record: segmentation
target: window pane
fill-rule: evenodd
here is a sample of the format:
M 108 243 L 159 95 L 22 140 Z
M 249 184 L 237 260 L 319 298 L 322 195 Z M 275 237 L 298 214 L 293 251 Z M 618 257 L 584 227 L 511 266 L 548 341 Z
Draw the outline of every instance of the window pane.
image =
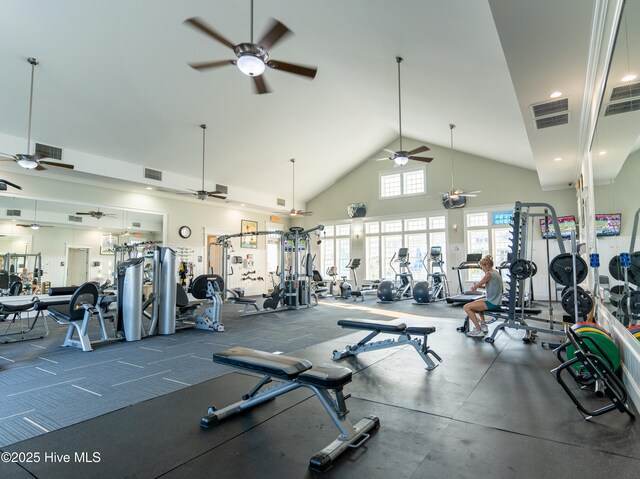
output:
M 335 228 L 335 235 L 338 236 L 348 236 L 350 233 L 350 225 L 348 224 L 344 224 L 342 225 L 336 225 Z
M 427 223 L 426 218 L 416 218 L 414 219 L 408 219 L 404 221 L 404 231 L 421 231 L 426 230 Z
M 503 262 L 507 261 L 507 257 L 510 250 L 510 236 L 511 228 L 500 228 L 493 230 L 493 252 L 494 262 L 496 267 L 500 265 Z
M 334 239 L 324 239 L 321 244 L 322 249 L 323 267 L 324 274 L 331 266 L 336 266 L 334 250 Z
M 403 174 L 404 186 L 404 195 L 416 194 L 425 193 L 425 170 L 415 170 Z
M 429 229 L 445 229 L 446 225 L 446 221 L 445 216 L 435 216 L 433 217 L 429 217 Z
M 325 226 L 324 231 L 324 235 L 328 237 L 330 237 L 334 236 L 334 226 L 330 225 L 332 226 Z
M 380 178 L 380 196 L 383 198 L 387 197 L 400 196 L 401 194 L 401 178 L 399 173 L 395 174 L 387 175 L 382 175 Z
M 378 234 L 380 230 L 378 222 L 369 222 L 365 223 L 365 234 Z
M 475 213 L 473 214 L 467 214 L 467 227 L 471 227 L 488 226 L 488 213 Z
M 483 256 L 489 254 L 489 247 L 488 243 L 489 239 L 488 230 L 468 230 L 468 238 L 467 253 L 481 253 Z M 484 274 L 481 269 L 469 269 L 467 277 L 469 281 L 477 281 L 482 278 L 483 274 Z
M 427 273 L 423 265 L 422 260 L 425 255 L 427 255 L 425 261 L 428 265 L 428 259 L 427 237 L 426 233 L 421 233 L 417 234 L 413 234 L 405 235 L 405 245 L 409 251 L 410 270 L 415 281 L 420 280 L 427 280 Z
M 366 258 L 365 266 L 366 270 L 365 273 L 367 279 L 371 279 L 372 280 L 380 278 L 380 236 L 371 236 L 366 238 L 365 243 L 366 252 L 365 250 Z
M 386 221 L 382 222 L 382 232 L 384 233 L 397 232 L 401 232 L 402 230 L 402 220 L 395 220 L 393 221 Z
M 387 279 L 395 280 L 395 273 L 388 264 L 392 258 L 402 246 L 402 235 L 391 235 L 387 236 L 382 236 L 383 240 L 382 263 L 381 268 L 383 272 L 383 277 Z M 400 272 L 397 264 L 393 264 L 396 271 Z
M 350 257 L 350 238 L 340 238 L 335 240 L 336 244 L 336 260 L 339 272 L 340 277 L 344 276 L 350 279 L 350 270 L 345 267 L 349 261 Z

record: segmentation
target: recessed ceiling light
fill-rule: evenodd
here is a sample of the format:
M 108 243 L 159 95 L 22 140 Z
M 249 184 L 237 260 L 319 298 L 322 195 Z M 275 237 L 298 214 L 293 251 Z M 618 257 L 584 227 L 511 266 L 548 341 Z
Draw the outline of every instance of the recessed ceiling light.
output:
M 153 190 L 153 187 L 148 186 L 147 185 L 146 190 Z
M 239 205 L 242 207 L 247 206 L 243 203 Z
M 627 82 L 635 80 L 637 77 L 637 75 L 635 74 L 630 74 L 632 73 L 625 75 L 622 79 L 623 82 Z
M 550 98 L 557 98 L 561 96 L 562 94 L 562 92 L 558 91 L 553 92 L 550 96 Z
M 607 154 L 607 151 L 603 151 L 605 150 L 601 151 L 600 150 L 599 155 L 600 155 L 602 156 Z
M 553 159 L 555 160 L 554 161 L 558 162 L 563 160 L 562 159 L 561 157 L 557 157 Z

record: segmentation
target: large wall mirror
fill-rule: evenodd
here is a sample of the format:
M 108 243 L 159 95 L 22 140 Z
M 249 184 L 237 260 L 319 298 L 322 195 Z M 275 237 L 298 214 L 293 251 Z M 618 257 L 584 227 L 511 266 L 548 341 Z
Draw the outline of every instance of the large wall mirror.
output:
M 594 199 L 596 218 L 596 241 L 601 264 L 600 275 L 609 282 L 609 286 L 617 294 L 622 283 L 611 274 L 609 266 L 611 259 L 623 252 L 631 252 L 634 220 L 640 204 L 640 0 L 626 0 L 617 30 L 613 54 L 591 149 L 594 185 Z M 608 306 L 616 312 L 617 295 L 613 295 L 614 304 Z M 640 251 L 640 241 L 636 238 L 634 250 Z M 640 285 L 631 284 L 632 289 L 640 289 Z M 640 268 L 640 252 L 637 261 Z
M 3 196 L 0 208 L 0 270 L 19 273 L 25 268 L 32 273 L 37 266 L 38 254 L 41 259 L 42 281 L 54 286 L 77 285 L 89 280 L 102 281 L 112 277 L 115 263 L 114 245 L 119 245 L 163 240 L 164 215 L 160 214 L 95 206 L 84 204 L 65 203 L 45 200 Z

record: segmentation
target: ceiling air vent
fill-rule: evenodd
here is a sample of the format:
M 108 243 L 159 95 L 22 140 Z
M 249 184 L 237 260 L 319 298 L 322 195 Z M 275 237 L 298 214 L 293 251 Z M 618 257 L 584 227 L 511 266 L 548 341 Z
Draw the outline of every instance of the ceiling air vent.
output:
M 631 84 L 624 85 L 613 88 L 610 99 L 611 102 L 616 101 L 628 99 L 635 97 L 640 97 L 640 82 Z
M 558 115 L 537 119 L 535 121 L 537 129 L 541 129 L 560 125 L 567 124 L 569 120 L 568 112 L 564 114 Z
M 141 223 L 139 222 L 132 222 L 132 227 L 136 228 L 140 228 L 141 227 Z
M 216 191 L 220 193 L 220 194 L 227 195 L 228 193 L 228 186 L 217 184 L 216 183 L 215 190 Z
M 630 112 L 640 110 L 640 99 L 633 100 L 614 103 L 610 103 L 606 108 L 604 116 L 608 116 L 617 114 Z
M 36 143 L 35 146 L 35 153 L 40 154 L 48 158 L 62 160 L 62 149 L 53 146 Z
M 159 181 L 162 181 L 162 171 L 150 169 L 151 168 L 144 168 L 144 176 L 145 178 Z
M 532 113 L 534 118 L 539 118 L 545 116 L 552 115 L 563 112 L 568 112 L 569 110 L 568 98 L 559 99 L 551 101 L 537 104 L 531 106 Z
M 280 206 L 285 206 L 286 204 L 285 199 L 277 198 L 277 205 Z
M 68 218 L 69 221 L 72 222 L 81 223 L 83 220 L 83 218 L 79 216 L 69 215 Z
M 17 217 L 21 216 L 21 210 L 17 209 L 7 209 L 6 212 L 7 216 L 10 216 Z

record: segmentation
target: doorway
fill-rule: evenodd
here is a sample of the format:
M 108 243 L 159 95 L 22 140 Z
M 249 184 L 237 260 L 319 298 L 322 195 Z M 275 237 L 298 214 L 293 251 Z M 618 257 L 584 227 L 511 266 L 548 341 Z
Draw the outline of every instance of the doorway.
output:
M 69 247 L 67 250 L 67 269 L 65 285 L 68 286 L 78 286 L 88 281 L 89 275 L 89 268 L 90 248 L 79 248 Z
M 222 248 L 220 245 L 216 245 L 216 241 L 219 235 L 207 235 L 207 256 L 208 274 L 218 274 L 223 276 L 222 255 Z

